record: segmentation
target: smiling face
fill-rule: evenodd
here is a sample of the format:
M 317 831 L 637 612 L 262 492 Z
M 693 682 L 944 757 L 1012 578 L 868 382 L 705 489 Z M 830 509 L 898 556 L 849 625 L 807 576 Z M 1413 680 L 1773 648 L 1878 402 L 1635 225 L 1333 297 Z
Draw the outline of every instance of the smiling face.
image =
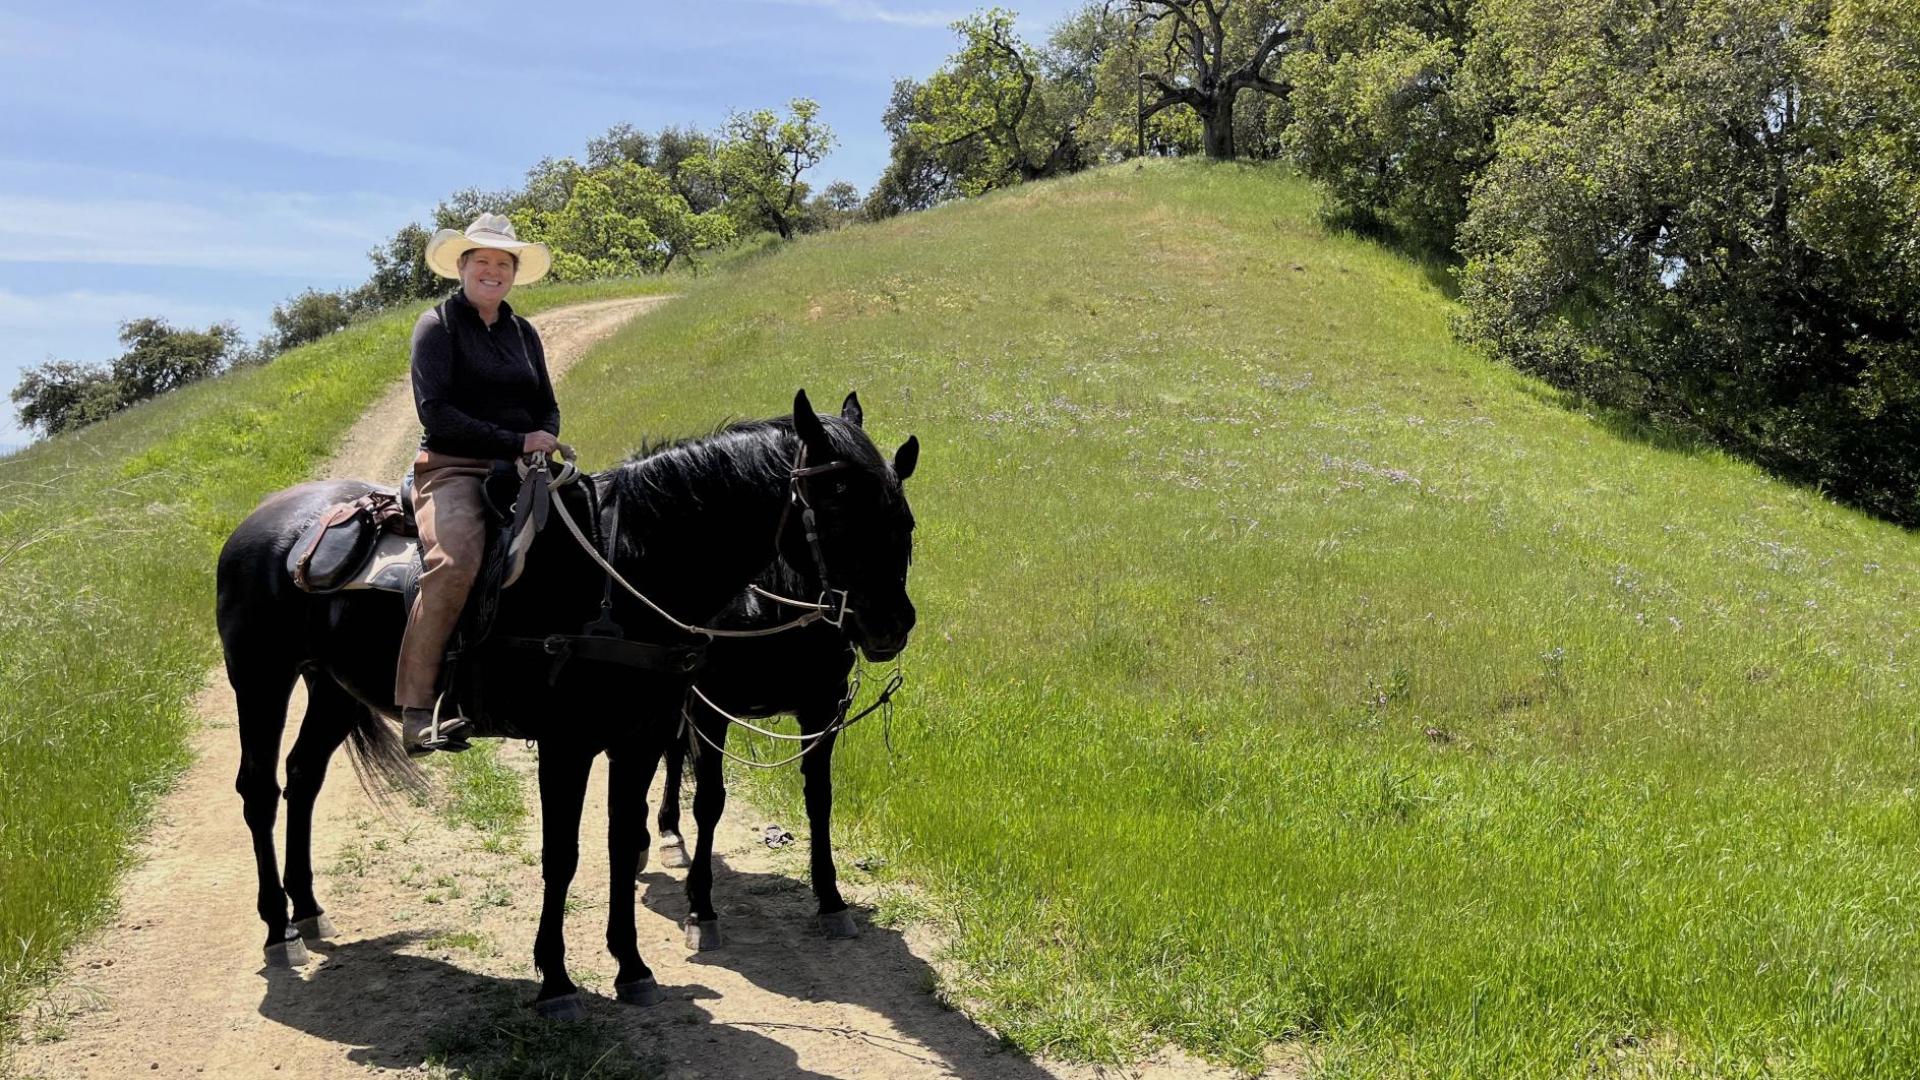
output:
M 497 306 L 506 296 L 513 284 L 517 268 L 515 257 L 506 251 L 481 247 L 462 253 L 459 264 L 462 285 L 468 300 L 477 306 L 486 307 Z

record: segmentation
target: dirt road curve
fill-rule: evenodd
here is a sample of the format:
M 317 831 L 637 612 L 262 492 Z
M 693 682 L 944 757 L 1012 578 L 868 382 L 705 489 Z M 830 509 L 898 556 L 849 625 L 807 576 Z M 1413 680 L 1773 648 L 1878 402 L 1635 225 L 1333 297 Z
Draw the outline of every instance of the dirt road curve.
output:
M 488 843 L 420 806 L 375 807 L 338 760 L 314 823 L 318 890 L 339 932 L 301 972 L 264 969 L 248 839 L 232 784 L 238 760 L 231 692 L 217 670 L 199 699 L 198 761 L 167 801 L 124 890 L 120 917 L 73 956 L 68 977 L 35 1012 L 11 1066 L 25 1077 L 438 1077 L 497 1067 L 519 1041 L 555 1038 L 523 1009 L 535 989 L 530 959 L 540 894 L 536 819 L 521 846 Z M 1172 1055 L 1123 1072 L 1064 1067 L 1029 1060 L 935 999 L 927 942 L 868 921 L 873 892 L 853 870 L 844 884 L 862 925 L 857 941 L 829 941 L 813 933 L 803 844 L 773 852 L 756 840 L 764 819 L 737 798 L 729 812 L 715 888 L 730 940 L 722 951 L 690 955 L 676 926 L 686 910 L 679 877 L 650 867 L 642 880 L 641 946 L 668 999 L 642 1010 L 611 1001 L 612 962 L 601 946 L 607 892 L 604 769 L 590 790 L 569 924 L 572 971 L 589 996 L 590 1018 L 563 1037 L 617 1054 L 602 1070 L 636 1059 L 669 1077 L 1195 1077 L 1215 1072 Z M 417 436 L 409 390 L 403 384 L 361 419 L 323 475 L 397 477 Z M 662 301 L 660 297 L 579 305 L 536 316 L 556 379 L 587 347 Z M 531 756 L 514 743 L 501 756 L 525 776 Z M 290 728 L 305 706 L 297 690 Z

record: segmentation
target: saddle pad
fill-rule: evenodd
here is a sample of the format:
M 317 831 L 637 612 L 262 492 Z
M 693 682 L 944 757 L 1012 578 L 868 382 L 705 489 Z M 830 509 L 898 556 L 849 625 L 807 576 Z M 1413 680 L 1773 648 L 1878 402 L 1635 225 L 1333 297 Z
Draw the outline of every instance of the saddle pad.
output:
M 405 593 L 416 579 L 420 571 L 420 542 L 417 537 L 407 536 L 391 531 L 382 531 L 376 545 L 356 572 L 327 591 L 370 590 Z M 513 540 L 502 588 L 515 583 L 524 568 L 526 549 L 530 544 L 533 530 L 529 527 Z
M 347 589 L 365 589 L 398 593 L 404 593 L 418 572 L 418 560 L 415 556 L 420 546 L 417 538 L 387 532 L 382 535 L 371 556 L 357 574 L 340 588 Z

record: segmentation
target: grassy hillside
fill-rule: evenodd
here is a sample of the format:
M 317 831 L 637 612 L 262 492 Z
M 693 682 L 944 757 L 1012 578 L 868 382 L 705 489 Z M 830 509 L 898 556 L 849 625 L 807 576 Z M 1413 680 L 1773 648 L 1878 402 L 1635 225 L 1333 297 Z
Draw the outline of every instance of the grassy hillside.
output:
M 801 384 L 824 406 L 857 387 L 884 442 L 916 432 L 927 448 L 910 489 L 920 523 L 913 590 L 922 612 L 891 757 L 872 728 L 842 743 L 839 802 L 850 851 L 884 855 L 887 874 L 922 882 L 950 913 L 963 994 L 1023 1046 L 1106 1057 L 1161 1038 L 1251 1066 L 1276 1041 L 1310 1054 L 1327 1076 L 1920 1076 L 1920 756 L 1915 539 L 1715 455 L 1664 449 L 1450 343 L 1448 302 L 1419 267 L 1317 226 L 1311 191 L 1273 170 L 1159 162 L 1102 171 L 804 242 L 703 286 L 568 378 L 569 432 L 603 463 L 649 434 L 704 429 L 721 416 L 777 413 Z
M 0 752 L 0 1045 L 27 990 L 74 938 L 110 909 L 117 874 L 152 802 L 186 763 L 187 701 L 218 656 L 212 604 L 214 557 L 227 534 L 264 493 L 306 478 L 368 405 L 407 371 L 407 345 L 416 309 L 380 317 L 285 354 L 272 363 L 186 388 L 0 462 Z M 527 289 L 512 298 L 522 313 L 585 300 L 661 291 L 677 279 Z

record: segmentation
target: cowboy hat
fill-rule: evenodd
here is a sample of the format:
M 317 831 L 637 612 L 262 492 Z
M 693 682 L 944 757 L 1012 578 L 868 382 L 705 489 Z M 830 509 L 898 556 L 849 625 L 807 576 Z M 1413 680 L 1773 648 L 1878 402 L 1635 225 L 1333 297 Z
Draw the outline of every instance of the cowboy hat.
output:
M 542 278 L 552 266 L 551 252 L 547 244 L 518 240 L 512 221 L 502 215 L 482 212 L 464 231 L 441 229 L 432 236 L 426 247 L 425 261 L 434 272 L 445 278 L 460 279 L 459 258 L 467 250 L 492 249 L 505 251 L 515 256 L 518 261 L 514 284 L 529 284 Z

